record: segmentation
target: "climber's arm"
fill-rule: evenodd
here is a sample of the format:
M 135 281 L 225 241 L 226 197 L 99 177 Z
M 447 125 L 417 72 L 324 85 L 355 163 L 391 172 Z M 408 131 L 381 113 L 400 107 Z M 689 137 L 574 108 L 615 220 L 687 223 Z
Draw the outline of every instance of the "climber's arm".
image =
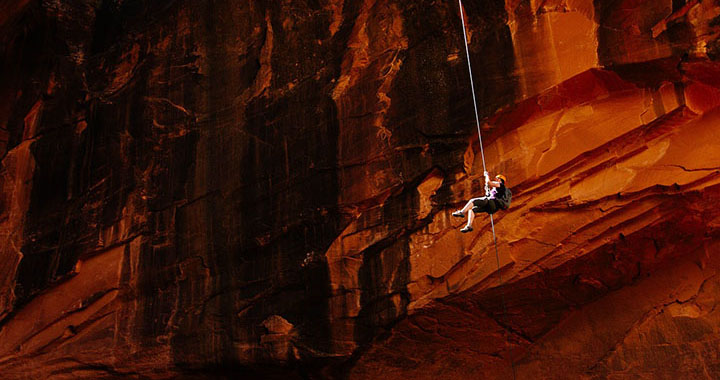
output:
M 485 178 L 486 184 L 487 184 L 491 187 L 497 188 L 501 186 L 501 183 L 498 181 L 491 181 L 489 175 L 490 174 L 486 171 L 484 172 Z

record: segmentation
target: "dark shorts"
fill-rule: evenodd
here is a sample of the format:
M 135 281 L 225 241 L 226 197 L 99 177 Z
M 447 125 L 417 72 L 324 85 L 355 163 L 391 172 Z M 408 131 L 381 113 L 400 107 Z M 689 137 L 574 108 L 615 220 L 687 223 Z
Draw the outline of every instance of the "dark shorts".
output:
M 473 204 L 474 206 L 472 210 L 477 213 L 480 212 L 485 212 L 489 214 L 493 214 L 500 209 L 498 201 L 494 199 L 489 199 L 484 197 L 482 198 L 477 198 L 473 199 Z

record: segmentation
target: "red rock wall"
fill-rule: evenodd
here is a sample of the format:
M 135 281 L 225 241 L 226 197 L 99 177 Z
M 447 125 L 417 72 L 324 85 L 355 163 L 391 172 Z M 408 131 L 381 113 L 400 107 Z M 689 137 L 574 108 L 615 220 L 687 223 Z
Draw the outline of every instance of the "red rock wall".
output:
M 517 378 L 719 378 L 718 291 L 720 125 L 719 2 L 710 0 L 522 0 L 464 1 L 488 170 L 506 174 L 514 195 L 511 210 L 496 215 L 499 267 L 487 218 L 478 219 L 473 233 L 462 235 L 450 212 L 481 190 L 482 171 L 457 4 L 453 1 L 326 0 L 303 2 L 13 0 L 0 6 L 0 122 L 0 369 L 6 378 L 214 378 L 218 377 L 405 378 Z

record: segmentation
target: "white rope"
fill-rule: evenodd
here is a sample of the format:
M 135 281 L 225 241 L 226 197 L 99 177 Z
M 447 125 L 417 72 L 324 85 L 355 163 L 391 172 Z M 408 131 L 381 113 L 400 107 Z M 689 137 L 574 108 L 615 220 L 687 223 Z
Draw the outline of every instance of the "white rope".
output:
M 461 0 L 458 0 L 460 11 L 461 20 L 463 28 L 463 37 L 467 61 L 472 94 L 476 125 L 480 147 L 483 167 L 483 171 L 486 172 L 486 165 L 480 126 L 479 116 L 472 72 L 468 45 L 466 28 L 464 18 L 464 13 Z M 485 187 L 485 193 L 487 197 L 489 193 L 489 188 L 486 180 Z
M 463 29 L 463 37 L 466 54 L 471 87 L 478 136 L 484 173 L 487 172 L 481 133 L 477 103 L 471 66 L 466 27 L 465 25 L 462 1 L 458 0 L 458 1 Z M 501 296 L 503 311 L 507 319 L 507 310 L 505 300 L 504 298 L 502 274 L 500 272 L 500 263 L 493 215 L 490 213 L 490 218 L 497 265 L 499 280 L 499 289 Z M 516 373 L 513 360 L 510 357 L 510 362 L 512 370 L 513 379 L 516 379 Z M 485 181 L 485 193 L 487 197 L 489 193 L 488 180 L 486 176 Z

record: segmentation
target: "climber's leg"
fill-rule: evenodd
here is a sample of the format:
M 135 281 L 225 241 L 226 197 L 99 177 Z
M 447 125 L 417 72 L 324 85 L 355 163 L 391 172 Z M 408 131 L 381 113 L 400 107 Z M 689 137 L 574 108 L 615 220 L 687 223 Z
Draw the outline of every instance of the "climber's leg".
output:
M 475 217 L 475 212 L 471 209 L 469 210 L 468 211 L 468 220 L 466 226 L 460 230 L 460 231 L 464 233 L 469 232 L 473 230 L 472 225 L 473 222 Z
M 481 212 L 486 212 L 487 210 L 488 205 L 490 201 L 487 197 L 483 197 L 479 198 L 475 198 L 471 200 L 473 204 L 472 210 L 476 213 Z
M 473 207 L 473 200 L 475 199 L 470 199 L 466 204 L 461 210 L 458 210 L 452 213 L 453 216 L 458 217 L 464 217 L 467 212 Z

